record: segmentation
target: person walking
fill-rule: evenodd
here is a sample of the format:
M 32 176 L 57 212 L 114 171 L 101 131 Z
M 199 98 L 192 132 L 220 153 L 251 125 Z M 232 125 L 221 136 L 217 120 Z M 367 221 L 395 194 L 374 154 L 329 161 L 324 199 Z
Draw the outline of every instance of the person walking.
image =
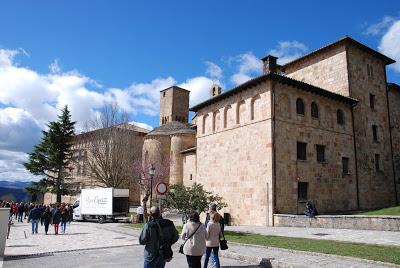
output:
M 173 222 L 167 219 L 163 219 L 161 215 L 160 208 L 153 206 L 150 210 L 150 221 L 146 223 L 140 234 L 139 238 L 139 242 L 141 245 L 145 245 L 144 254 L 144 268 L 164 268 L 167 260 L 166 260 L 164 255 L 160 254 L 160 246 L 170 246 L 178 241 L 179 235 L 175 227 Z
M 21 223 L 23 222 L 22 218 L 23 219 L 24 208 L 24 204 L 22 201 L 18 206 L 17 210 L 18 216 L 18 222 L 22 222 Z
M 211 203 L 210 205 L 209 203 L 209 210 L 207 214 L 205 222 L 205 226 L 207 227 L 208 223 L 211 219 L 211 216 L 214 214 L 218 214 L 219 216 L 219 223 L 221 228 L 222 234 L 224 231 L 224 219 L 217 211 L 217 206 L 215 203 Z M 212 251 L 211 255 L 211 259 L 212 267 L 215 267 L 216 265 L 216 259 Z
M 64 208 L 61 213 L 61 230 L 64 235 L 66 231 L 66 227 L 69 217 L 69 213 L 67 209 L 68 208 Z
M 47 236 L 48 232 L 49 226 L 51 222 L 52 218 L 52 213 L 51 215 L 50 207 L 48 206 L 46 206 L 46 208 L 43 214 L 42 213 L 42 218 L 44 222 L 45 229 L 45 233 Z
M 220 268 L 220 264 L 218 255 L 220 238 L 222 237 L 222 230 L 219 222 L 220 216 L 218 213 L 212 213 L 211 215 L 211 219 L 208 223 L 207 227 L 206 228 L 206 252 L 204 264 L 204 268 L 207 268 L 209 259 L 210 258 L 211 252 L 213 252 L 215 264 L 214 268 Z
M 29 212 L 28 222 L 31 221 L 32 227 L 32 234 L 36 233 L 37 235 L 38 231 L 38 223 L 40 219 L 41 216 L 40 211 L 38 207 L 38 205 L 37 205 Z
M 58 234 L 59 225 L 61 220 L 61 215 L 60 208 L 57 208 L 54 213 L 53 217 L 52 218 L 53 223 L 55 232 L 55 235 L 59 235 Z
M 206 229 L 204 225 L 200 221 L 198 212 L 191 212 L 189 216 L 189 221 L 184 225 L 182 230 L 181 239 L 185 240 L 183 248 L 183 252 L 186 256 L 187 261 L 189 268 L 201 268 L 201 260 L 202 256 L 205 252 L 206 246 Z

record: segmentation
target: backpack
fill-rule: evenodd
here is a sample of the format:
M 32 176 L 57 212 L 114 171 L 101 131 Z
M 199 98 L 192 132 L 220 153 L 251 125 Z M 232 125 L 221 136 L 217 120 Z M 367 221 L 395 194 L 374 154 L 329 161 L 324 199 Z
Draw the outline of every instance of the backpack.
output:
M 161 227 L 158 221 L 155 222 L 157 223 L 160 237 L 159 253 L 160 257 L 161 255 L 165 261 L 165 262 L 169 262 L 172 260 L 173 256 L 173 251 L 172 251 L 170 243 L 164 241 L 164 239 Z

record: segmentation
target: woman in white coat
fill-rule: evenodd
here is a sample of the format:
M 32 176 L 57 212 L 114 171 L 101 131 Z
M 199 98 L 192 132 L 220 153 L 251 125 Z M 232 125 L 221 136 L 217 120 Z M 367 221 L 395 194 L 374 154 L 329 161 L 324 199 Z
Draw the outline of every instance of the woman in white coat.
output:
M 206 229 L 204 225 L 200 222 L 199 218 L 199 214 L 196 212 L 192 212 L 189 216 L 189 220 L 183 227 L 181 238 L 186 241 L 183 248 L 183 252 L 186 256 L 189 268 L 201 268 L 201 256 L 205 253 L 206 245 L 205 238 L 206 240 Z
M 204 268 L 207 268 L 209 259 L 211 254 L 211 252 L 213 252 L 216 266 L 214 267 L 219 268 L 220 268 L 220 264 L 218 256 L 219 247 L 220 239 L 222 236 L 222 232 L 221 227 L 219 222 L 220 218 L 220 215 L 216 212 L 215 212 L 211 214 L 211 220 L 208 222 L 206 230 L 206 254 L 204 264 Z

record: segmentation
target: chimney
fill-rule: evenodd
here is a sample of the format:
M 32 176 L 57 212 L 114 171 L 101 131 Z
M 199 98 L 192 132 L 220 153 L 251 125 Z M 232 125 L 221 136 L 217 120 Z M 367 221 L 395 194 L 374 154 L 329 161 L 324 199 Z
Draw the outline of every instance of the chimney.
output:
M 273 73 L 277 73 L 279 69 L 280 66 L 277 64 L 277 60 L 278 58 L 271 55 L 268 55 L 260 60 L 264 61 L 263 62 L 263 74 L 267 74 L 271 72 Z
M 221 94 L 221 87 L 217 84 L 213 84 L 210 90 L 210 97 L 214 97 L 220 94 Z

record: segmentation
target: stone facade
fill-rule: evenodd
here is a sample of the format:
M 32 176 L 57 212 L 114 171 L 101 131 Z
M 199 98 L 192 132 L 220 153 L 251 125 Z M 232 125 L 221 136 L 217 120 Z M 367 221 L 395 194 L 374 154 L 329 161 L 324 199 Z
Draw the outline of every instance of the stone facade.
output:
M 160 93 L 160 126 L 173 121 L 184 122 L 184 123 L 188 121 L 189 97 L 190 92 L 182 88 L 175 86 L 162 90 Z
M 160 129 L 146 137 L 144 156 L 157 155 L 153 162 L 163 159 L 168 163 L 164 177 L 168 177 L 168 182 L 190 185 L 195 182 L 203 184 L 206 189 L 223 197 L 228 206 L 220 212 L 231 214 L 231 225 L 274 225 L 274 213 L 302 214 L 304 210 L 306 201 L 312 201 L 320 212 L 343 211 L 372 208 L 394 205 L 397 200 L 393 169 L 392 144 L 398 153 L 400 135 L 390 129 L 388 102 L 395 108 L 390 111 L 392 117 L 399 118 L 400 98 L 387 98 L 385 67 L 394 61 L 354 40 L 347 37 L 282 66 L 276 65 L 276 58 L 270 55 L 264 58 L 263 75 L 222 93 L 211 88 L 210 99 L 191 108 L 196 114 L 192 121 L 197 133 L 185 133 L 186 141 L 182 138 L 182 133 L 171 133 L 162 136 Z M 160 125 L 159 129 L 172 123 L 163 117 L 177 102 L 173 99 L 167 102 L 161 100 Z M 161 90 L 161 98 L 173 94 L 174 89 Z M 399 125 L 396 118 L 392 122 L 392 129 Z M 393 97 L 400 91 L 389 93 Z
M 400 86 L 396 84 L 388 84 L 388 98 L 389 102 L 390 120 L 392 140 L 393 151 L 395 168 L 395 178 L 397 186 L 397 192 L 398 200 L 400 200 Z

